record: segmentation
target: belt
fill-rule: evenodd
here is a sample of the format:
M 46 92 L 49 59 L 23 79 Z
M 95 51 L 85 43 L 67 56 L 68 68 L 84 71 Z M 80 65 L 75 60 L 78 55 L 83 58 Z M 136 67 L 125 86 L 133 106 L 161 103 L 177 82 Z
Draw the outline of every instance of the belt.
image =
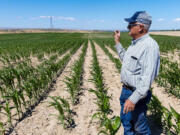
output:
M 123 84 L 123 86 L 122 87 L 129 90 L 134 91 L 134 87 L 126 85 L 127 84 Z

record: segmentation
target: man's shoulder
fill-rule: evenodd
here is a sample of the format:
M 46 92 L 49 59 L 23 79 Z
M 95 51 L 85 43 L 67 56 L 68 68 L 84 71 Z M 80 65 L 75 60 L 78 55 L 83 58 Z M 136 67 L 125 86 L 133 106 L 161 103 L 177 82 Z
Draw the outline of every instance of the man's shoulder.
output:
M 155 41 L 151 36 L 148 36 L 144 41 L 144 43 L 147 49 L 148 48 L 154 48 L 159 49 L 159 46 L 157 42 L 156 43 L 156 39 Z

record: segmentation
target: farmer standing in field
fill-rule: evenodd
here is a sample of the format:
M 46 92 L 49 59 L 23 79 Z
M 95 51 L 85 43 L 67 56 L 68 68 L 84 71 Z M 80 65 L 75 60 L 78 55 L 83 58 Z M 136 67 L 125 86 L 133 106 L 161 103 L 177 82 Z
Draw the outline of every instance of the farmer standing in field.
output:
M 124 129 L 124 135 L 133 135 L 137 134 L 144 135 L 150 135 L 151 133 L 148 123 L 146 115 L 147 109 L 147 105 L 150 101 L 151 95 L 150 87 L 153 81 L 158 74 L 159 70 L 160 62 L 160 57 L 159 48 L 157 42 L 149 36 L 148 31 L 150 27 L 152 21 L 152 17 L 148 13 L 144 11 L 138 11 L 130 18 L 124 18 L 129 23 L 127 28 L 129 29 L 129 34 L 132 38 L 132 42 L 130 46 L 125 50 L 122 46 L 120 42 L 120 31 L 115 31 L 114 38 L 116 45 L 115 47 L 122 62 L 121 75 L 121 81 L 123 84 L 123 86 L 120 98 L 121 110 L 120 117 L 121 115 L 121 121 L 123 125 Z

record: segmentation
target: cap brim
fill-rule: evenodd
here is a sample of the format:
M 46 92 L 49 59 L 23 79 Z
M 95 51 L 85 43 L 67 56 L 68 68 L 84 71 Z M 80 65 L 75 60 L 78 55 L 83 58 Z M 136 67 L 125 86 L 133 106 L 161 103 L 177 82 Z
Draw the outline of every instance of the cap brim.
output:
M 131 18 L 125 18 L 124 20 L 129 23 L 130 23 L 137 22 Z

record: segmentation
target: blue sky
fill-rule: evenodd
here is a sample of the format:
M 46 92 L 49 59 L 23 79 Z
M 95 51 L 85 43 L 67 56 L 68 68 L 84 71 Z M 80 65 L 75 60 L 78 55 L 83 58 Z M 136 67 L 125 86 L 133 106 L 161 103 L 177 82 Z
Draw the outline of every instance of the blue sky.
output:
M 152 24 L 151 29 L 155 30 L 160 29 L 180 29 L 180 0 L 0 0 L 0 28 L 50 28 L 50 16 L 53 16 L 53 22 L 54 28 L 77 29 L 98 29 L 107 30 L 105 29 L 113 30 L 115 29 L 126 30 L 127 23 L 124 20 L 124 18 L 132 16 L 135 11 L 146 11 L 152 16 L 153 20 Z

